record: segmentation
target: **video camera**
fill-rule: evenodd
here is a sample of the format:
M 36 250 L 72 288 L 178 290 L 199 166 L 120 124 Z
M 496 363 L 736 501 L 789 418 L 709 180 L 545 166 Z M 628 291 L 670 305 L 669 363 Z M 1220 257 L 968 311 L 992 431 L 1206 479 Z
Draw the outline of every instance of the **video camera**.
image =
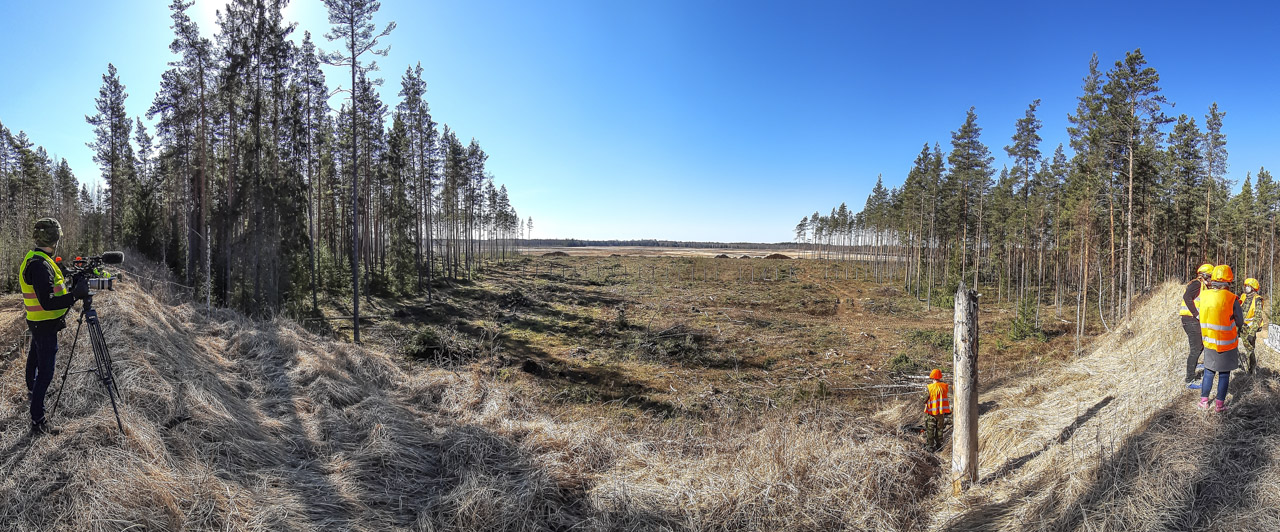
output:
M 116 251 L 109 251 L 97 256 L 78 256 L 73 259 L 70 266 L 63 266 L 64 273 L 72 278 L 73 285 L 81 278 L 86 279 L 90 290 L 106 290 L 113 291 L 114 281 L 123 278 L 122 274 L 108 272 L 100 268 L 104 265 L 122 264 L 124 260 L 124 252 Z M 61 256 L 57 260 L 61 266 Z

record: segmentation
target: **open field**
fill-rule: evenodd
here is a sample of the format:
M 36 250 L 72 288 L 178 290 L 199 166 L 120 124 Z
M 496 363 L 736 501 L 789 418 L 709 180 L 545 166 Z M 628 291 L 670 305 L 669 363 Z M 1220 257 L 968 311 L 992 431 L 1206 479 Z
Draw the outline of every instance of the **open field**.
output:
M 835 404 L 857 410 L 874 408 L 886 399 L 918 395 L 921 376 L 934 367 L 950 367 L 952 312 L 949 297 L 933 294 L 939 304 L 930 306 L 904 291 L 845 276 L 857 275 L 845 265 L 817 261 L 733 260 L 680 257 L 530 257 L 489 270 L 481 280 L 444 289 L 444 301 L 375 302 L 366 312 L 402 317 L 378 321 L 364 331 L 391 345 L 408 345 L 423 323 L 439 337 L 461 331 L 464 336 L 490 338 L 489 344 L 464 358 L 477 361 L 476 369 L 509 379 L 534 381 L 549 401 L 591 411 L 646 411 L 668 416 L 714 419 L 786 405 Z M 1066 359 L 1074 345 L 1070 323 L 1052 317 L 1053 309 L 1044 310 L 1045 339 L 1009 340 L 1010 307 L 984 303 L 981 321 L 985 380 L 993 384 L 1028 371 L 1027 360 L 1043 365 Z
M 736 259 L 744 255 L 758 258 L 774 253 L 781 253 L 793 258 L 800 258 L 808 252 L 797 248 L 777 249 L 742 248 L 693 248 L 646 246 L 568 246 L 564 247 L 541 247 L 521 248 L 522 253 L 533 256 L 539 256 L 546 253 L 563 252 L 571 256 L 588 257 L 608 257 L 614 255 L 633 257 L 714 257 L 722 253 Z

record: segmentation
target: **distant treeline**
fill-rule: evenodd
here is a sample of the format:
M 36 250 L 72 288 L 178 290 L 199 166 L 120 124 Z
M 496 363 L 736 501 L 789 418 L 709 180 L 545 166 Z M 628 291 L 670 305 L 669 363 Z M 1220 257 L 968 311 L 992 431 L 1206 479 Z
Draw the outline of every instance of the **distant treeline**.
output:
M 522 247 L 648 247 L 671 248 L 700 248 L 723 249 L 794 249 L 797 245 L 793 242 L 784 242 L 780 243 L 718 242 L 677 241 L 652 239 L 632 240 L 584 240 L 570 238 L 566 239 L 527 239 L 522 241 Z

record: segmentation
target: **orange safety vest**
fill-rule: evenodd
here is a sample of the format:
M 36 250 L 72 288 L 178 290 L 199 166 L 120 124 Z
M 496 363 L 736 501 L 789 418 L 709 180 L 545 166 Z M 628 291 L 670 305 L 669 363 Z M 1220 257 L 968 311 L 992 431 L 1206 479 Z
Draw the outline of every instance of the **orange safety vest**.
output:
M 1186 305 L 1185 300 L 1181 300 L 1181 308 L 1179 312 L 1179 316 L 1194 316 Z M 1202 294 L 1206 289 L 1206 284 L 1204 280 L 1198 277 L 1193 281 L 1198 281 L 1201 285 L 1200 293 Z M 1200 296 L 1198 295 L 1193 301 L 1193 302 L 1198 310 L 1200 307 Z
M 1234 305 L 1237 301 L 1236 295 L 1227 289 L 1208 289 L 1201 293 L 1199 308 L 1203 346 L 1221 353 L 1237 348 L 1238 344 L 1238 333 L 1233 314 Z
M 1239 300 L 1245 311 L 1245 321 L 1247 326 L 1254 327 L 1262 323 L 1262 314 L 1264 299 L 1256 292 L 1241 295 Z
M 951 413 L 951 408 L 948 396 L 948 385 L 943 382 L 935 382 L 928 385 L 929 399 L 925 406 L 925 413 L 931 415 L 947 414 Z

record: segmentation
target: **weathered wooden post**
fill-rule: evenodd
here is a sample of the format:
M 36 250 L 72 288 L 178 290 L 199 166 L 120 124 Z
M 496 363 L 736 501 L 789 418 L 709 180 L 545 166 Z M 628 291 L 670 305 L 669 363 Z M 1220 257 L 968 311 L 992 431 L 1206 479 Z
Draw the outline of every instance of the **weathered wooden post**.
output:
M 954 379 L 952 405 L 954 423 L 952 449 L 952 471 L 953 495 L 959 495 L 962 490 L 978 480 L 978 397 L 977 378 L 978 340 L 978 295 L 976 291 L 967 290 L 962 280 L 955 295 L 953 350 L 953 367 Z

